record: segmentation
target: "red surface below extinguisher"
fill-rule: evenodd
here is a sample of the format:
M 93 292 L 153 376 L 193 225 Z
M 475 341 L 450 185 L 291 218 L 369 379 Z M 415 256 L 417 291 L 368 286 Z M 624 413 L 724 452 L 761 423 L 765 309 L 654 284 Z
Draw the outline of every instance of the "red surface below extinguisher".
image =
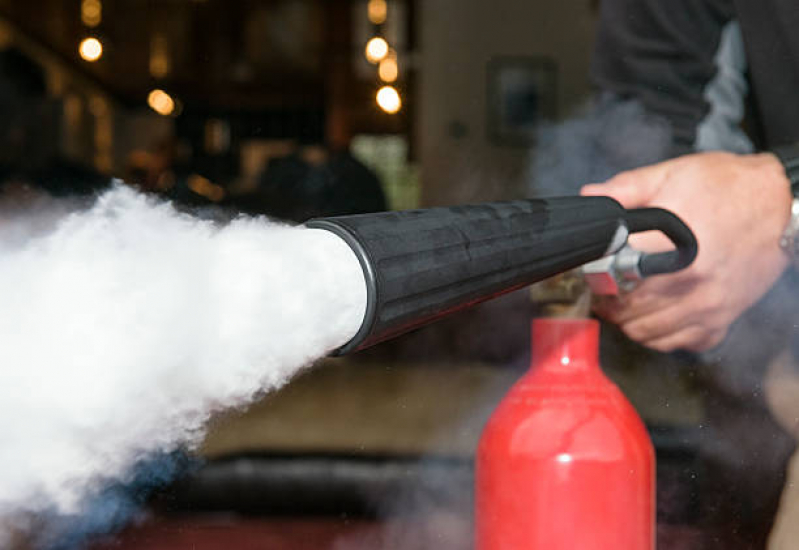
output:
M 476 467 L 476 550 L 650 550 L 654 548 L 655 496 L 654 451 L 642 421 L 618 388 L 602 373 L 598 358 L 599 326 L 596 321 L 584 319 L 540 319 L 532 322 L 533 354 L 530 369 L 516 384 L 500 404 L 485 427 L 479 444 Z

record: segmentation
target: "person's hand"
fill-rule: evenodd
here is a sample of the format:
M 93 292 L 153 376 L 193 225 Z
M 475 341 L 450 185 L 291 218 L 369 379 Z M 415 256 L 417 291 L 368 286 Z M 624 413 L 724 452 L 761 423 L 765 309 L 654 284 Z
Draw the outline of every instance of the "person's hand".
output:
M 781 164 L 772 154 L 738 155 L 723 153 L 701 153 L 622 173 L 603 184 L 586 185 L 582 190 L 582 195 L 607 195 L 617 200 L 627 208 L 660 207 L 670 210 L 683 219 L 695 233 L 699 246 L 698 256 L 692 266 L 678 273 L 652 277 L 626 295 L 598 300 L 594 308 L 600 316 L 619 325 L 628 337 L 660 352 L 678 349 L 704 351 L 716 346 L 724 339 L 731 324 L 767 291 L 787 267 L 789 259 L 779 245 L 781 235 L 789 220 L 791 199 L 790 186 Z M 643 234 L 641 239 L 631 241 L 636 248 L 650 250 L 662 248 L 662 240 Z

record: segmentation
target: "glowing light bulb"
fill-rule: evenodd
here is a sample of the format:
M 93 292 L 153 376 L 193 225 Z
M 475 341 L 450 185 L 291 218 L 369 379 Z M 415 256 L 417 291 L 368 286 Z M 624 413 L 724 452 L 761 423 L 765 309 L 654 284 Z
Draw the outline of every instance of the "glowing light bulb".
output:
M 385 39 L 381 37 L 373 37 L 367 42 L 365 52 L 367 60 L 371 63 L 378 63 L 388 55 L 389 51 L 389 46 Z
M 382 24 L 386 21 L 387 15 L 387 4 L 386 0 L 369 0 L 367 8 L 369 21 L 373 24 L 378 25 Z
M 399 72 L 396 53 L 392 49 L 387 56 L 379 63 L 378 73 L 381 80 L 388 83 L 392 83 L 397 80 Z
M 170 71 L 169 47 L 167 37 L 163 34 L 156 34 L 151 38 L 150 50 L 149 69 L 152 76 L 159 79 L 166 77 Z
M 103 45 L 97 38 L 89 37 L 82 40 L 79 45 L 79 53 L 82 59 L 89 62 L 94 62 L 100 59 L 103 53 Z
M 81 19 L 84 24 L 89 27 L 97 27 L 102 21 L 102 4 L 100 0 L 83 0 L 81 4 Z
M 154 89 L 149 93 L 147 101 L 149 106 L 156 112 L 161 115 L 166 116 L 171 115 L 175 110 L 175 100 L 167 93 L 160 89 Z
M 380 108 L 387 113 L 392 114 L 399 112 L 402 106 L 401 98 L 399 92 L 392 86 L 384 86 L 377 91 L 376 99 L 377 103 Z
M 4 23 L 0 22 L 0 50 L 4 49 L 8 47 L 12 44 L 13 40 L 13 35 L 11 29 Z

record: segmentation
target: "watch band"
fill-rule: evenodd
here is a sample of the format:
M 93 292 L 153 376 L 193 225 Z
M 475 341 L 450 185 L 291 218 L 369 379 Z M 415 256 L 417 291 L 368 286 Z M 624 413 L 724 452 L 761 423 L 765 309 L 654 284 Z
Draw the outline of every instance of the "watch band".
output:
M 775 148 L 771 151 L 780 161 L 790 182 L 793 198 L 791 206 L 791 213 L 789 221 L 781 236 L 780 243 L 781 248 L 790 256 L 795 265 L 799 265 L 799 143 L 796 143 Z

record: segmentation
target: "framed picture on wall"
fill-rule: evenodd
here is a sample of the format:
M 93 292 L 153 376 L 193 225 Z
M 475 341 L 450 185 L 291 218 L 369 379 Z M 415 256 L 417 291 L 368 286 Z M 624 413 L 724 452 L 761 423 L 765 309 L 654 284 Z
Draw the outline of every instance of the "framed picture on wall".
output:
M 538 127 L 541 122 L 555 119 L 557 98 L 556 92 L 557 66 L 551 58 L 528 56 L 501 56 L 490 59 L 487 68 L 487 127 L 490 140 L 495 143 L 507 145 L 528 146 L 534 143 Z

